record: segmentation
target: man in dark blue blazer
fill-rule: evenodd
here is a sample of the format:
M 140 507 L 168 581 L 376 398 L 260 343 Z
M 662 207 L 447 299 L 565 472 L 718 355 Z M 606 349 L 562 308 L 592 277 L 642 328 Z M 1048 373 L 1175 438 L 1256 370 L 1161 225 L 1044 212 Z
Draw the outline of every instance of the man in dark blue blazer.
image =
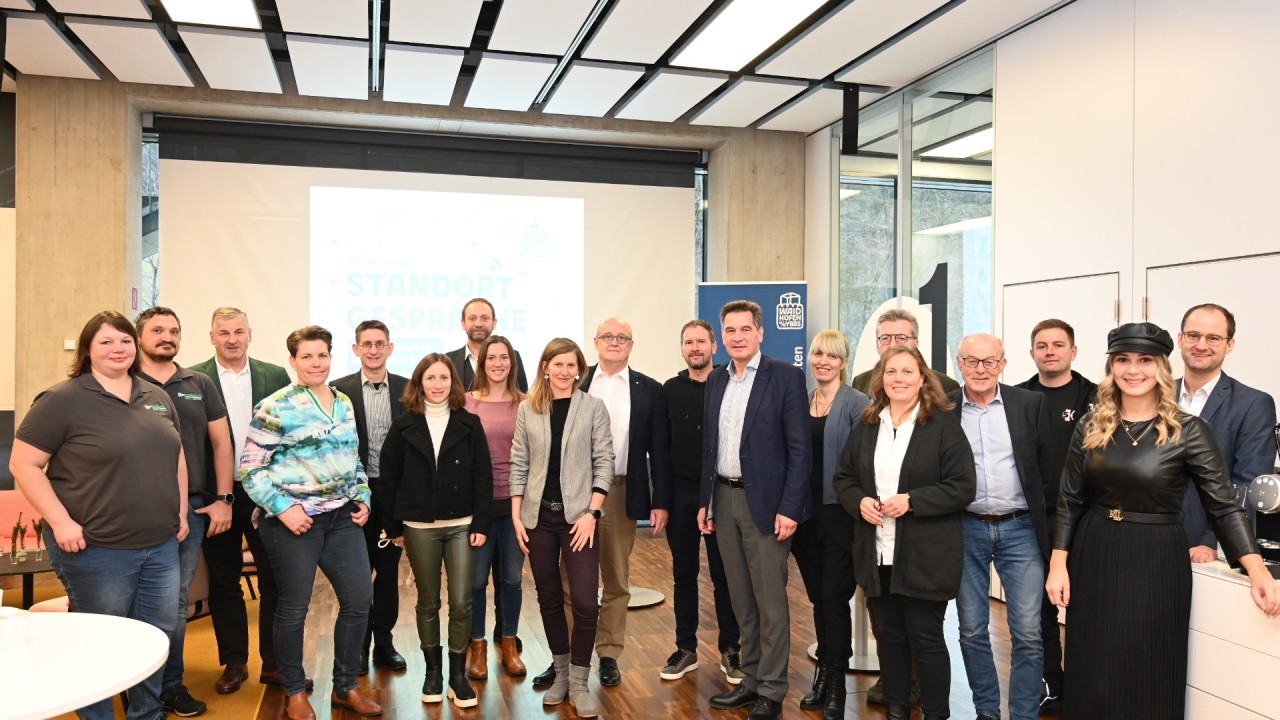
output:
M 637 520 L 649 520 L 656 536 L 666 527 L 671 501 L 670 431 L 665 398 L 660 383 L 628 366 L 635 338 L 629 323 L 612 317 L 599 325 L 594 340 L 600 363 L 588 368 L 580 390 L 601 399 L 609 410 L 615 457 L 615 478 L 599 524 L 600 568 L 603 588 L 596 646 L 601 686 L 614 687 L 622 680 L 617 660 L 624 649 L 627 610 L 630 599 L 629 572 Z
M 742 681 L 734 690 L 711 697 L 711 707 L 729 709 L 753 705 L 749 720 L 764 720 L 781 717 L 781 704 L 788 690 L 787 668 L 790 626 L 786 586 L 790 540 L 799 524 L 813 516 L 809 485 L 812 445 L 805 378 L 802 369 L 760 354 L 763 332 L 761 307 L 748 301 L 731 301 L 721 309 L 722 339 L 732 362 L 713 371 L 707 380 L 703 458 L 698 520 L 702 533 L 716 532 L 732 602 L 742 633 Z
M 1180 351 L 1185 367 L 1185 376 L 1178 381 L 1179 404 L 1183 410 L 1208 422 L 1223 455 L 1232 483 L 1236 486 L 1246 485 L 1259 475 L 1273 472 L 1276 460 L 1274 430 L 1276 423 L 1275 402 L 1270 395 L 1243 384 L 1228 376 L 1222 369 L 1225 358 L 1234 350 L 1236 326 L 1234 315 L 1218 304 L 1205 304 L 1192 307 L 1184 315 L 1179 336 Z M 1183 503 L 1184 527 L 1187 533 L 1190 559 L 1194 562 L 1209 562 L 1217 558 L 1217 541 L 1194 487 L 1189 487 Z

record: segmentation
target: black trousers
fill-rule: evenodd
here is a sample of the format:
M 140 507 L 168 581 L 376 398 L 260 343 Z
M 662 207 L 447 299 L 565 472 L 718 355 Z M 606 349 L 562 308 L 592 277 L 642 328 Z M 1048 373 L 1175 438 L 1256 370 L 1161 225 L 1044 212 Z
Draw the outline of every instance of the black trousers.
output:
M 721 558 L 715 534 L 702 536 L 697 525 L 698 499 L 698 486 L 695 479 L 675 478 L 672 490 L 672 502 L 666 532 L 667 542 L 672 553 L 673 595 L 677 648 L 696 652 L 699 621 L 699 604 L 700 542 L 705 542 L 713 590 L 714 605 L 719 630 L 718 651 L 738 650 L 740 646 L 740 630 L 732 607 Z
M 373 574 L 373 598 L 363 645 L 365 652 L 370 648 L 371 642 L 376 641 L 379 646 L 392 647 L 392 633 L 399 611 L 398 568 L 403 550 L 389 542 L 381 549 L 378 544 L 383 527 L 382 514 L 371 505 L 369 521 L 362 527 L 370 566 Z M 370 488 L 377 482 L 377 478 L 369 478 Z
M 815 634 L 818 644 L 817 652 L 819 660 L 825 662 L 827 658 L 826 640 L 827 636 L 826 618 L 827 614 L 824 601 L 823 542 L 822 537 L 824 533 L 817 516 L 800 524 L 792 537 L 790 549 L 800 572 L 806 594 L 811 604 Z M 848 609 L 846 605 L 845 610 L 846 616 Z
M 243 565 L 242 544 L 246 543 L 257 567 L 259 599 L 259 650 L 263 670 L 273 671 L 277 669 L 274 645 L 274 622 L 278 600 L 278 590 L 269 560 L 256 529 L 252 525 L 252 516 L 256 506 L 244 491 L 240 482 L 235 482 L 232 524 L 226 532 L 204 539 L 202 547 L 209 573 L 209 604 L 219 655 L 219 664 L 247 663 L 249 650 L 247 612 L 241 584 Z
M 1058 608 L 1051 603 L 1045 592 L 1042 596 L 1042 628 L 1041 632 L 1043 644 L 1043 677 L 1049 687 L 1050 694 L 1057 697 L 1062 697 L 1064 678 L 1062 660 L 1062 650 L 1060 626 L 1058 622 Z M 1054 528 L 1056 520 L 1056 509 L 1049 509 L 1049 528 Z
M 886 704 L 908 707 L 913 655 L 918 665 L 924 714 L 945 718 L 950 716 L 948 699 L 951 681 L 949 656 L 943 634 L 943 622 L 948 602 L 926 600 L 889 593 L 893 566 L 880 566 L 881 596 L 869 599 L 876 610 L 877 647 Z
M 830 663 L 847 664 L 852 655 L 852 613 L 850 604 L 855 592 L 853 548 L 854 520 L 841 505 L 824 505 L 819 508 L 817 518 L 821 528 L 820 544 L 822 555 L 822 603 L 824 615 L 825 636 L 819 636 L 820 647 L 824 654 L 824 661 Z

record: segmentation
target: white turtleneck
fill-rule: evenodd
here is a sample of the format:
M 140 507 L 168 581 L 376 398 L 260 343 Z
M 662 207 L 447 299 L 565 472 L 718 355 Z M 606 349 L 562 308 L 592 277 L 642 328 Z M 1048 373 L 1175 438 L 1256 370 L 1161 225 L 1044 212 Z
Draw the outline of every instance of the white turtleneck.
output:
M 435 455 L 435 459 L 438 465 L 439 455 L 451 412 L 447 402 L 438 404 L 426 402 L 425 407 L 425 416 Z M 430 529 L 454 527 L 471 524 L 472 515 L 460 518 L 439 520 L 435 522 L 428 522 L 405 521 L 407 527 L 419 529 Z

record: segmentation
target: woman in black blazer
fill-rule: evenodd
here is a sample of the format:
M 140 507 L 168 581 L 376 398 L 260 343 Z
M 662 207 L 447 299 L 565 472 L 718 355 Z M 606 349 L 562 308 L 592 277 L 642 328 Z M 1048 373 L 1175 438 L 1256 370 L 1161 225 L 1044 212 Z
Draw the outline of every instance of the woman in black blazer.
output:
M 464 409 L 465 393 L 451 361 L 444 355 L 432 353 L 419 362 L 401 399 L 406 411 L 394 420 L 381 449 L 380 462 L 381 479 L 372 499 L 383 516 L 387 537 L 405 547 L 418 589 L 417 626 L 426 666 L 422 702 L 440 702 L 443 698 L 439 609 L 442 561 L 448 576 L 449 629 L 449 696 L 458 707 L 474 707 L 478 700 L 466 677 L 466 656 L 470 637 L 474 548 L 484 544 L 491 526 L 492 476 L 489 449 L 480 418 Z
M 854 576 L 872 604 L 888 718 L 906 720 L 911 712 L 908 702 L 913 653 L 918 664 L 926 720 L 949 718 L 950 662 L 942 630 L 947 603 L 958 594 L 962 569 L 962 511 L 974 499 L 976 484 L 974 461 L 969 443 L 938 382 L 917 349 L 901 345 L 885 351 L 874 369 L 869 387 L 871 399 L 837 465 L 832 484 L 842 505 L 854 516 Z

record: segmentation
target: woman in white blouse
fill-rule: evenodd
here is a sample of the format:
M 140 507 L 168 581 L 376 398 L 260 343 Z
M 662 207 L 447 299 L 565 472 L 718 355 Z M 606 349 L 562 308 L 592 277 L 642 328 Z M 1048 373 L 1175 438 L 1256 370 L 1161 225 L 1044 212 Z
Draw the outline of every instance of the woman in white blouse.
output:
M 909 718 L 912 655 L 918 663 L 925 720 L 949 718 L 950 662 L 942 630 L 946 604 L 958 594 L 962 568 L 962 511 L 974 498 L 976 483 L 974 462 L 969 443 L 938 382 L 917 349 L 899 345 L 884 352 L 873 371 L 869 391 L 871 399 L 837 465 L 832 484 L 842 505 L 854 516 L 854 575 L 873 606 L 879 658 L 889 720 Z

